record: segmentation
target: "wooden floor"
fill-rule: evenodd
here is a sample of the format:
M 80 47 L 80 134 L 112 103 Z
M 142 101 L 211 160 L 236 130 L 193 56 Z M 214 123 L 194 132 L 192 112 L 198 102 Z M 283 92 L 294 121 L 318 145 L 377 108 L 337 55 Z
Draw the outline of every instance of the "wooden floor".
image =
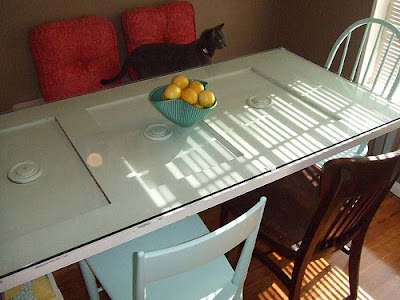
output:
M 387 300 L 400 299 L 400 199 L 390 194 L 385 200 L 374 219 L 368 232 L 362 256 L 360 271 L 360 288 L 359 299 L 382 299 Z M 311 281 L 313 287 L 302 298 L 307 299 L 344 299 L 347 295 L 347 256 L 341 252 L 337 252 L 333 256 L 324 258 L 310 265 L 307 280 Z M 259 260 L 253 258 L 244 288 L 244 300 L 287 299 L 278 282 L 269 271 Z M 77 263 L 53 273 L 58 285 L 65 299 L 89 299 Z M 219 226 L 219 206 L 201 213 L 201 217 L 212 231 Z M 314 273 L 321 271 L 322 276 L 314 279 Z M 229 256 L 232 261 L 236 258 L 234 252 Z M 102 292 L 101 299 L 108 299 L 106 294 Z

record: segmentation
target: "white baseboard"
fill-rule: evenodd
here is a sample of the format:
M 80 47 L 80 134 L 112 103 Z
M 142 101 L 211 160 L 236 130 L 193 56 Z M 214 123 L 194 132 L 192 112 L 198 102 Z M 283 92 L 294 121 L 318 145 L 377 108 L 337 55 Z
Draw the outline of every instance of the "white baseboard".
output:
M 398 197 L 400 197 L 400 183 L 396 181 L 392 187 L 390 191 Z
M 12 110 L 13 111 L 14 111 L 30 107 L 40 105 L 44 103 L 45 103 L 43 99 L 44 98 L 38 98 L 40 99 L 36 99 L 23 102 L 19 103 L 13 105 Z

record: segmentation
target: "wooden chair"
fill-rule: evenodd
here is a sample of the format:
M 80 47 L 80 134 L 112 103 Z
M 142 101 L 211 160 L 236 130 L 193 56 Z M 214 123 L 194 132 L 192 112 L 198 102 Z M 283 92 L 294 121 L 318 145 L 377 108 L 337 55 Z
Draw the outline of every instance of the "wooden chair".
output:
M 134 8 L 126 11 L 121 15 L 121 21 L 127 52 L 128 54 L 141 45 L 149 43 L 174 43 L 185 44 L 193 42 L 196 38 L 195 17 L 194 7 L 190 1 L 176 1 L 160 5 Z M 129 72 L 130 80 L 138 80 L 137 76 L 132 67 Z
M 100 79 L 111 77 L 119 72 L 120 66 L 118 55 L 116 33 L 113 24 L 105 18 L 100 16 L 86 16 L 78 18 L 61 20 L 38 25 L 29 33 L 29 44 L 32 56 L 37 70 L 40 88 L 44 100 L 48 102 L 84 94 L 107 88 L 100 84 Z
M 397 87 L 400 79 L 399 65 L 400 59 L 397 48 L 400 43 L 400 30 L 390 23 L 384 20 L 375 18 L 366 18 L 355 22 L 346 29 L 338 38 L 331 49 L 325 64 L 324 68 L 346 78 L 352 82 L 390 101 Z M 360 156 L 366 156 L 368 152 L 368 142 L 363 143 L 324 160 L 316 164 L 321 167 L 326 161 L 334 158 Z M 354 47 L 359 49 L 355 57 L 349 57 L 348 53 L 348 49 Z M 351 38 L 362 34 L 361 42 L 354 45 Z M 379 42 L 382 37 L 387 41 L 386 45 L 378 50 Z M 334 60 L 339 57 L 338 61 Z M 372 62 L 376 59 L 376 63 Z M 363 60 L 363 64 L 359 63 Z
M 314 166 L 310 169 L 304 170 L 249 193 L 244 197 L 234 199 L 223 204 L 222 208 L 221 221 L 225 222 L 228 218 L 228 214 L 238 215 L 247 207 L 252 205 L 252 198 L 263 192 L 268 198 L 268 210 L 264 212 L 264 216 L 260 228 L 259 237 L 254 252 L 257 257 L 265 263 L 287 288 L 289 292 L 289 299 L 300 299 L 303 279 L 308 263 L 338 250 L 352 240 L 349 261 L 350 299 L 356 299 L 358 286 L 360 257 L 365 236 L 369 225 L 375 213 L 400 173 L 400 155 L 398 151 L 384 155 L 364 157 L 333 159 L 325 164 L 321 172 L 320 181 L 318 179 L 318 168 Z M 295 263 L 290 277 L 283 272 L 280 265 L 274 258 L 273 252 Z
M 267 199 L 263 197 L 253 207 L 235 220 L 225 226 L 210 233 L 198 215 L 193 215 L 182 220 L 99 254 L 91 257 L 79 263 L 91 299 L 99 299 L 96 283 L 96 277 L 111 299 L 186 299 L 242 299 L 242 291 L 264 208 Z M 245 244 L 234 272 L 224 254 L 245 240 Z

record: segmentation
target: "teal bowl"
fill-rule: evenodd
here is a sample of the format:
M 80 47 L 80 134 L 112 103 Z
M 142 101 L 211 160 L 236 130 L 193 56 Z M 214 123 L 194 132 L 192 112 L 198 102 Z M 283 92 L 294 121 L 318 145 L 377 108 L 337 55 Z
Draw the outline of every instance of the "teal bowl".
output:
M 208 108 L 198 108 L 190 104 L 185 101 L 180 99 L 162 100 L 162 95 L 167 85 L 156 88 L 150 94 L 150 100 L 157 110 L 165 117 L 172 122 L 182 127 L 189 127 L 194 125 L 204 119 L 217 105 L 217 100 L 212 107 Z M 200 81 L 206 89 L 207 83 L 203 81 Z

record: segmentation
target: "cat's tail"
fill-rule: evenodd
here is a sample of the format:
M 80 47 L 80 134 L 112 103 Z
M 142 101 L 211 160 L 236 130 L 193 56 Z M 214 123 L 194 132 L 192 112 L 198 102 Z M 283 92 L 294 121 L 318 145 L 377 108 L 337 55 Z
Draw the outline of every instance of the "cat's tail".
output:
M 116 81 L 116 80 L 114 81 L 114 78 L 110 78 L 112 79 L 103 79 L 100 81 L 101 85 L 106 85 L 110 84 Z
M 121 70 L 115 77 L 108 79 L 103 79 L 99 82 L 103 85 L 106 85 L 117 82 L 118 81 L 122 79 L 126 72 L 123 72 L 122 68 Z
M 103 79 L 99 82 L 103 85 L 106 85 L 117 82 L 118 81 L 122 79 L 123 77 L 128 71 L 131 65 L 131 63 L 129 57 L 128 55 L 128 57 L 125 61 L 120 71 L 116 76 L 109 79 Z

